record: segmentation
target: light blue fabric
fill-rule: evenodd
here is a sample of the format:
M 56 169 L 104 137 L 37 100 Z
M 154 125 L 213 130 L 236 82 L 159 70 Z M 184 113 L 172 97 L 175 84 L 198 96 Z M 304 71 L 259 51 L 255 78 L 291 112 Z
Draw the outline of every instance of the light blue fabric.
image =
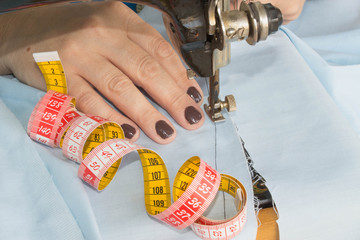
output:
M 285 31 L 312 70 L 343 113 L 347 118 L 358 133 L 360 133 L 360 99 L 359 95 L 360 89 L 359 81 L 360 75 L 360 1 L 347 0 L 343 1 L 329 0 L 316 0 L 307 2 L 301 15 L 297 21 L 290 23 L 287 27 L 290 31 Z
M 53 180 L 54 176 L 49 172 L 43 157 L 38 150 L 38 146 L 27 137 L 25 129 L 0 98 L 0 131 L 1 135 L 0 142 L 0 167 L 1 171 L 0 180 L 0 187 L 1 191 L 0 198 L 0 238 L 3 239 L 61 239 L 84 239 L 76 219 L 73 216 L 64 198 Z
M 32 142 L 26 134 L 25 130 L 28 119 L 34 106 L 44 93 L 22 84 L 15 79 L 7 77 L 1 77 L 2 89 L 0 89 L 0 95 L 4 102 L 4 116 L 10 114 L 9 118 L 3 121 L 3 131 L 6 136 L 12 132 L 12 121 L 18 122 L 19 133 L 15 132 L 17 137 L 28 140 L 24 146 L 30 144 L 34 148 L 51 176 L 48 180 L 54 185 L 60 193 L 57 198 L 66 203 L 63 207 L 67 207 L 71 218 L 76 221 L 86 239 L 118 239 L 120 235 L 122 239 L 147 239 L 151 236 L 157 239 L 198 239 L 190 229 L 176 231 L 154 220 L 146 214 L 144 203 L 143 183 L 139 156 L 134 153 L 125 157 L 117 175 L 109 187 L 100 193 L 83 184 L 77 176 L 78 165 L 66 159 L 62 154 L 60 149 L 54 149 Z M 201 130 L 190 132 L 177 128 L 178 132 L 182 135 L 175 142 L 165 146 L 157 145 L 143 135 L 138 142 L 139 144 L 155 150 L 162 156 L 167 166 L 171 183 L 175 176 L 177 171 L 185 160 L 193 156 L 199 156 L 221 172 L 232 175 L 241 181 L 248 190 L 248 201 L 252 203 L 251 183 L 244 155 L 239 147 L 240 139 L 234 134 L 231 120 L 215 127 L 208 119 L 205 125 Z M 248 204 L 248 227 L 240 234 L 244 237 L 250 239 L 256 235 L 256 221 L 252 204 Z M 212 216 L 224 216 L 224 203 L 228 215 L 234 207 L 228 206 L 229 198 L 222 204 L 223 199 L 219 199 L 220 203 L 212 212 Z M 19 189 L 20 194 L 26 186 L 20 186 L 16 183 L 1 186 L 11 192 L 15 189 Z M 31 154 L 26 154 L 24 158 L 30 165 L 37 159 Z M 58 222 L 51 222 L 48 227 L 50 232 L 50 228 L 59 229 Z M 25 233 L 28 238 L 38 239 L 31 231 Z M 4 152 L 4 161 L 12 161 L 8 152 Z M 36 217 L 40 217 L 37 212 L 33 213 L 28 209 L 23 209 Z M 14 93 L 21 90 L 22 95 L 14 98 Z M 37 171 L 28 173 L 41 176 L 44 174 Z M 7 218 L 16 220 L 12 215 L 8 214 Z M 55 236 L 51 239 L 68 239 L 60 237 Z M 15 116 L 11 114 L 10 109 L 14 110 Z M 5 138 L 4 146 L 8 145 Z M 39 229 L 34 229 L 41 232 L 45 230 Z M 59 206 L 59 211 L 65 211 Z
M 292 22 L 288 25 L 286 27 L 296 34 L 303 41 L 310 47 L 320 54 L 322 58 L 332 65 L 347 65 L 360 64 L 360 13 L 360 1 L 352 0 L 345 0 L 341 1 L 333 0 L 307 0 L 303 10 L 298 20 Z
M 307 2 L 299 19 L 254 47 L 242 42 L 232 44 L 232 59 L 230 64 L 221 70 L 221 95 L 234 94 L 237 102 L 237 111 L 226 115 L 227 121 L 215 125 L 207 119 L 201 130 L 187 131 L 175 124 L 178 136 L 174 142 L 165 146 L 154 144 L 143 133 L 137 143 L 155 150 L 165 159 L 171 183 L 178 169 L 187 158 L 196 154 L 221 172 L 237 177 L 244 185 L 248 194 L 248 221 L 243 232 L 235 239 L 254 239 L 257 225 L 252 204 L 251 184 L 239 138 L 243 138 L 255 163 L 255 167 L 266 179 L 280 214 L 279 224 L 281 240 L 360 239 L 360 231 L 357 224 L 360 213 L 360 190 L 356 185 L 360 181 L 359 100 L 359 73 L 360 3 L 356 0 L 334 1 L 317 0 Z M 134 153 L 126 157 L 112 183 L 101 193 L 95 192 L 76 177 L 78 165 L 64 158 L 60 150 L 46 147 L 30 140 L 25 131 L 29 116 L 36 103 L 44 93 L 20 83 L 11 77 L 0 77 L 0 170 L 0 239 L 199 239 L 190 230 L 176 231 L 154 220 L 146 214 L 143 199 L 143 184 L 139 157 Z M 161 17 L 157 11 L 146 8 L 140 15 L 164 34 Z M 213 215 L 224 215 L 222 207 L 230 208 L 227 199 L 223 204 L 221 196 L 219 207 L 215 208 Z M 205 79 L 198 79 L 206 95 L 207 85 Z

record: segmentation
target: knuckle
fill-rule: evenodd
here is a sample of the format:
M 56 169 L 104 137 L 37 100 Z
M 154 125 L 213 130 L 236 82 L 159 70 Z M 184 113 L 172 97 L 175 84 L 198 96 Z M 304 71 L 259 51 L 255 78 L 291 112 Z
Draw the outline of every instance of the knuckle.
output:
M 95 28 L 101 26 L 103 23 L 103 17 L 100 16 L 96 14 L 92 14 L 94 15 L 89 16 L 86 22 L 87 23 L 89 27 L 93 27 Z
M 168 109 L 177 109 L 181 108 L 184 104 L 183 104 L 185 100 L 184 101 L 185 94 L 180 94 L 180 93 L 178 94 L 172 94 L 171 96 L 171 100 L 166 102 L 165 108 Z
M 185 67 L 184 69 L 180 69 L 176 72 L 174 73 L 175 75 L 175 80 L 176 78 L 179 82 L 183 83 L 187 83 L 186 84 L 190 82 L 191 81 L 195 81 L 196 83 L 196 80 L 194 79 L 189 79 L 188 75 L 187 74 Z
M 93 95 L 94 94 L 89 91 L 79 91 L 78 96 L 76 96 L 77 102 L 77 106 L 80 108 L 78 109 L 85 112 L 83 113 L 93 113 L 92 111 L 95 109 L 97 104 L 95 99 Z
M 138 126 L 145 126 L 147 127 L 153 125 L 153 121 L 154 122 L 158 119 L 156 118 L 157 114 L 157 110 L 151 109 L 147 109 L 144 111 L 137 113 L 138 115 L 136 117 Z
M 74 41 L 70 39 L 62 39 L 61 50 L 65 55 L 69 56 L 73 56 L 80 52 L 81 50 L 81 48 L 77 41 Z
M 131 81 L 125 76 L 119 73 L 108 73 L 104 78 L 104 83 L 105 90 L 104 88 L 105 93 L 112 94 L 117 94 L 120 92 L 127 92 L 133 85 Z
M 81 33 L 77 35 L 82 35 L 82 38 L 91 37 L 95 36 L 106 31 L 107 24 L 107 20 L 108 20 L 107 16 L 111 16 L 113 14 L 108 10 L 110 9 L 108 2 L 102 2 L 104 3 L 99 3 L 92 5 L 87 5 L 86 7 L 86 11 L 84 12 L 84 16 L 77 18 L 75 23 L 77 26 L 77 28 Z
M 102 17 L 95 14 L 94 14 L 90 16 L 89 16 L 87 20 L 84 24 L 84 28 L 87 35 L 94 37 L 95 36 L 100 36 L 104 35 L 105 30 L 104 29 L 104 21 Z
M 107 113 L 106 111 L 102 117 L 111 121 L 113 121 L 120 125 L 121 125 L 122 121 L 123 122 L 119 117 L 121 114 L 117 112 L 113 111 L 107 111 Z
M 124 4 L 120 3 L 122 2 L 116 1 L 105 1 L 104 4 L 105 9 L 111 12 L 115 11 L 116 12 L 127 10 L 127 8 L 124 8 Z
M 145 82 L 150 80 L 152 79 L 161 72 L 161 67 L 159 63 L 153 58 L 150 56 L 148 55 L 140 59 L 138 66 L 137 75 L 140 82 L 139 82 L 141 87 Z
M 174 51 L 170 44 L 165 40 L 163 38 L 159 37 L 154 39 L 152 45 L 149 49 L 154 49 L 154 56 L 161 58 L 167 58 L 173 55 L 174 53 Z
M 103 4 L 104 8 L 110 10 L 114 9 L 115 8 L 119 5 L 117 1 L 105 1 Z

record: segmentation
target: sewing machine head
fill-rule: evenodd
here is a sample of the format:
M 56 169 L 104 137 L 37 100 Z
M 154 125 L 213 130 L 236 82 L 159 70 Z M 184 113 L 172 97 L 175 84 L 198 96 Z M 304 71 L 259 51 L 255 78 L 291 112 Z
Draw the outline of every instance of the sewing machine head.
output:
M 189 78 L 196 76 L 205 77 L 209 77 L 210 94 L 209 95 L 209 104 L 205 105 L 205 109 L 210 118 L 215 122 L 225 120 L 221 112 L 225 107 L 229 111 L 234 111 L 236 107 L 234 96 L 230 95 L 225 97 L 225 101 L 221 101 L 218 97 L 219 93 L 219 68 L 227 65 L 230 61 L 230 42 L 238 40 L 246 40 L 247 43 L 253 45 L 261 40 L 265 40 L 269 34 L 277 31 L 282 22 L 282 15 L 279 9 L 269 4 L 262 4 L 259 2 L 253 2 L 247 3 L 243 1 L 238 5 L 236 0 L 232 5 L 239 6 L 236 10 L 230 10 L 230 0 L 174 0 L 169 2 L 169 5 L 162 3 L 163 8 L 161 10 L 167 13 L 164 17 L 164 22 L 169 36 L 173 45 L 181 55 L 184 61 L 190 68 L 188 72 Z
M 282 16 L 281 11 L 270 4 L 262 4 L 259 2 L 252 2 L 248 3 L 244 0 L 239 5 L 237 0 L 127 0 L 127 2 L 132 2 L 147 5 L 158 9 L 163 12 L 164 23 L 171 41 L 173 45 L 190 69 L 188 76 L 192 77 L 196 76 L 209 77 L 210 89 L 209 99 L 209 104 L 205 105 L 205 109 L 210 118 L 214 121 L 218 121 L 225 120 L 221 112 L 225 107 L 229 111 L 236 110 L 235 98 L 231 95 L 225 96 L 225 101 L 221 101 L 218 97 L 219 93 L 219 68 L 220 68 L 230 63 L 230 42 L 233 41 L 246 39 L 247 42 L 252 45 L 261 40 L 265 40 L 269 34 L 277 31 L 282 22 Z M 4 4 L 0 8 L 0 12 L 12 11 L 33 6 L 35 4 L 46 4 L 71 1 L 69 0 L 6 0 Z M 230 10 L 231 3 L 235 7 L 234 10 Z

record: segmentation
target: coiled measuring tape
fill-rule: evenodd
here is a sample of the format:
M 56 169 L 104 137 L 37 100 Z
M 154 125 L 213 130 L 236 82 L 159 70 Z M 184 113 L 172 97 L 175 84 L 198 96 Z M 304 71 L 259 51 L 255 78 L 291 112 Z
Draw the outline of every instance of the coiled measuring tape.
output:
M 64 70 L 62 66 L 60 58 L 57 52 L 53 51 L 54 52 L 46 52 L 34 53 L 33 56 L 37 64 L 45 79 L 47 87 L 47 90 L 52 90 L 60 93 L 67 94 L 67 86 L 65 74 Z
M 191 225 L 192 230 L 200 237 L 207 240 L 216 239 L 229 239 L 237 235 L 241 231 L 245 224 L 246 220 L 246 192 L 242 184 L 238 180 L 231 176 L 223 174 L 221 174 L 221 182 L 219 190 L 226 192 L 233 196 L 235 200 L 235 205 L 237 209 L 237 214 L 229 219 L 221 220 L 214 220 L 201 216 L 195 223 Z
M 149 215 L 177 229 L 183 229 L 190 226 L 197 235 L 203 239 L 214 239 L 225 240 L 233 238 L 241 231 L 246 221 L 246 191 L 242 184 L 231 176 L 220 174 L 205 162 L 196 156 L 189 159 L 181 166 L 174 180 L 172 195 L 174 202 L 171 202 L 170 184 L 167 170 L 164 161 L 155 151 L 140 146 L 125 139 L 123 131 L 118 124 L 97 116 L 89 116 L 78 111 L 75 107 L 75 99 L 67 94 L 65 74 L 61 86 L 54 84 L 54 76 L 44 76 L 49 90 L 35 107 L 29 121 L 28 132 L 31 138 L 43 144 L 53 147 L 61 147 L 64 155 L 79 164 L 78 176 L 85 182 L 95 189 L 100 191 L 107 187 L 116 174 L 123 157 L 130 152 L 137 151 L 142 164 L 144 183 L 144 198 L 146 209 Z M 228 220 L 211 220 L 202 215 L 212 202 L 217 194 L 218 190 L 226 192 L 234 197 L 237 208 L 237 214 Z M 59 71 L 63 72 L 57 52 L 49 52 L 33 55 L 44 75 L 51 75 Z M 52 56 L 47 58 L 47 54 Z M 61 88 L 61 92 L 56 91 Z

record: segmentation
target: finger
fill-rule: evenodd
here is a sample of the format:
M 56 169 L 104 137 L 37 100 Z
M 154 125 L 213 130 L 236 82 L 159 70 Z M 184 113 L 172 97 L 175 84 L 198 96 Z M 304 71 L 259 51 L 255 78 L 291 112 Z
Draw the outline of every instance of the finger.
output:
M 140 134 L 140 132 L 136 124 L 118 112 L 105 102 L 103 98 L 81 77 L 76 75 L 68 75 L 68 84 L 69 94 L 75 97 L 77 104 L 77 108 L 84 113 L 99 116 L 114 122 L 118 123 L 122 128 L 124 132 L 125 137 L 133 141 L 137 140 Z
M 133 81 L 136 85 L 141 87 L 159 104 L 183 127 L 190 130 L 196 129 L 202 125 L 204 121 L 203 113 L 199 106 L 194 102 L 192 98 L 187 95 L 177 84 L 174 80 L 162 67 L 156 60 L 136 44 L 129 41 L 126 48 L 119 49 L 115 49 L 112 47 L 105 47 L 106 54 L 110 57 L 110 61 L 112 62 Z
M 175 129 L 172 125 L 169 120 L 154 108 L 148 100 L 140 92 L 128 77 L 124 74 L 107 59 L 99 56 L 95 56 L 91 58 L 91 64 L 97 68 L 93 68 L 83 69 L 84 77 L 110 101 L 120 110 L 130 118 L 153 140 L 161 144 L 166 144 L 174 140 L 176 134 Z
M 159 32 L 148 24 L 137 18 L 133 21 L 129 21 L 128 30 L 128 38 L 137 44 L 158 61 L 161 65 L 175 81 L 178 85 L 181 88 L 198 103 L 201 104 L 203 98 L 203 94 L 201 89 L 196 80 L 188 78 L 185 68 L 179 57 L 175 51 L 170 44 L 163 38 Z

